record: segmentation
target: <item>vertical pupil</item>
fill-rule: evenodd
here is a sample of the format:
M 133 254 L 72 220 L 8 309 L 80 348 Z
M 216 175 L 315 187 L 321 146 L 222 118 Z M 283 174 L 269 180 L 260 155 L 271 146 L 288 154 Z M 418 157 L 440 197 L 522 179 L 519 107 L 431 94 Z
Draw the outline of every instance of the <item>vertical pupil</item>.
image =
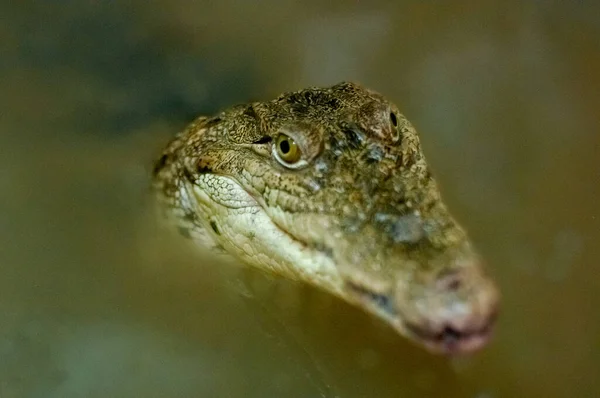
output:
M 287 140 L 283 140 L 285 141 L 280 142 L 280 148 L 283 154 L 287 154 L 289 152 L 290 148 L 289 142 Z
M 397 118 L 395 114 L 395 113 L 391 112 L 393 113 L 390 113 L 390 117 L 391 121 L 394 126 L 397 126 Z

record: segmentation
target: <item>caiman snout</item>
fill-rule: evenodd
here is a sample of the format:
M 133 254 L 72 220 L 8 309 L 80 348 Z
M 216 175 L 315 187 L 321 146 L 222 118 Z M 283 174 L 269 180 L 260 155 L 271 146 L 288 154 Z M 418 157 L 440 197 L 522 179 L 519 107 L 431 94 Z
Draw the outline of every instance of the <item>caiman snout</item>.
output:
M 491 338 L 494 324 L 498 310 L 499 300 L 498 290 L 492 280 L 485 275 L 479 264 L 470 265 L 442 272 L 423 285 L 416 284 L 408 287 L 402 282 L 398 288 L 396 300 L 401 325 L 409 335 L 421 343 L 429 350 L 437 353 L 452 354 L 468 353 L 483 347 Z
M 355 273 L 347 278 L 346 291 L 350 300 L 383 319 L 404 335 L 434 353 L 453 355 L 470 353 L 484 347 L 491 338 L 499 304 L 499 292 L 492 280 L 486 276 L 478 264 L 463 265 L 461 267 L 432 274 L 424 271 L 420 266 L 417 273 L 399 274 L 393 286 L 382 280 L 371 279 L 364 275 Z

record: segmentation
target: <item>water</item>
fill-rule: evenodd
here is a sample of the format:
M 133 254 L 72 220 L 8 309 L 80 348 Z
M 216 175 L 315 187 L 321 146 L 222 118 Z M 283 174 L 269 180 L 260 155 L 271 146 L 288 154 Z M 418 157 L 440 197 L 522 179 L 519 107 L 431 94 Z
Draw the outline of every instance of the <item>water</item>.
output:
M 3 162 L 0 179 L 0 397 L 419 397 L 592 397 L 600 395 L 600 328 L 597 261 L 600 253 L 599 168 L 600 42 L 599 6 L 553 2 L 456 2 L 445 6 L 424 2 L 336 2 L 326 5 L 309 1 L 191 3 L 158 0 L 125 4 L 108 2 L 17 3 L 0 5 L 3 22 L 0 28 L 0 145 Z M 307 287 L 271 279 L 207 255 L 154 222 L 148 187 L 150 165 L 166 140 L 197 114 L 213 112 L 223 106 L 276 95 L 306 86 L 332 84 L 342 80 L 357 80 L 393 99 L 416 126 L 447 201 L 485 255 L 503 293 L 503 310 L 493 344 L 474 357 L 450 360 L 428 354 L 354 308 Z

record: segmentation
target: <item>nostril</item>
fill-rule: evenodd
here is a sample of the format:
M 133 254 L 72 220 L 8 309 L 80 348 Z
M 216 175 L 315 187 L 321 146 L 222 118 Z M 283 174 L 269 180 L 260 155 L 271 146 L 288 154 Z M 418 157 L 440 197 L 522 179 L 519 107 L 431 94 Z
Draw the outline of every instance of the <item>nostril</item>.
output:
M 461 281 L 459 279 L 455 278 L 448 283 L 447 288 L 449 290 L 450 290 L 454 291 L 459 289 L 461 285 Z
M 449 345 L 453 344 L 458 341 L 462 337 L 462 333 L 450 327 L 445 327 L 441 334 L 441 339 L 445 344 Z
M 455 291 L 461 288 L 462 282 L 459 272 L 455 271 L 451 271 L 446 273 L 439 277 L 437 281 L 438 289 L 446 291 Z

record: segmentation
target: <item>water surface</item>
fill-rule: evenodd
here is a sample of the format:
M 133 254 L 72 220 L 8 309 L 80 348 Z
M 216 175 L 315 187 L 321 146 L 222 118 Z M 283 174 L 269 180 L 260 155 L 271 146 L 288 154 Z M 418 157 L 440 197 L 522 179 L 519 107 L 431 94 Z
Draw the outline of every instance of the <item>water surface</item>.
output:
M 32 2 L 1 5 L 0 52 L 0 145 L 3 161 L 0 178 L 0 397 L 478 397 L 600 397 L 599 245 L 600 143 L 598 112 L 600 105 L 600 33 L 599 6 L 553 2 L 457 2 L 441 6 L 433 2 L 346 2 L 224 1 L 216 4 L 157 0 L 149 2 Z M 221 262 L 156 224 L 148 190 L 150 164 L 167 139 L 197 114 L 214 112 L 223 107 L 313 85 L 329 85 L 344 80 L 357 80 L 394 100 L 421 133 L 423 145 L 449 204 L 484 253 L 504 295 L 502 313 L 494 343 L 474 357 L 452 360 L 430 355 L 356 309 L 312 289 L 241 270 L 235 262 Z

